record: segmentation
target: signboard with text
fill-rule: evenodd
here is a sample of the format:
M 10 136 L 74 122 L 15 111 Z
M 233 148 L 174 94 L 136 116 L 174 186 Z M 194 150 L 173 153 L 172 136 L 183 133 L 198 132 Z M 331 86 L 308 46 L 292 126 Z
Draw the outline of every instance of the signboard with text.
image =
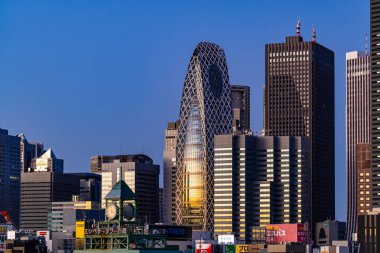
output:
M 244 244 L 240 244 L 242 245 L 236 245 L 236 253 L 246 253 L 250 252 L 248 250 L 248 245 Z
M 235 245 L 225 245 L 225 253 L 235 253 Z
M 197 243 L 196 246 L 196 253 L 212 253 L 212 244 L 204 243 L 200 244 L 202 243 Z
M 235 236 L 233 235 L 219 235 L 217 236 L 218 242 L 218 244 L 235 244 Z
M 302 224 L 270 224 L 266 225 L 266 242 L 269 244 L 290 243 L 294 242 L 295 243 L 304 243 L 305 241 L 305 234 L 304 225 Z

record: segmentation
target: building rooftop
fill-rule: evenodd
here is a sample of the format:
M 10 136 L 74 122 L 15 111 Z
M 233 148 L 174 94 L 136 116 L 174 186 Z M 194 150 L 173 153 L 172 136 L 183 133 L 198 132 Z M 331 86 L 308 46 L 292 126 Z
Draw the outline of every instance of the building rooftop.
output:
M 109 199 L 114 200 L 114 199 L 127 200 L 131 200 L 135 199 L 135 194 L 125 182 L 124 180 L 121 180 L 115 184 L 112 189 L 105 197 L 105 199 Z

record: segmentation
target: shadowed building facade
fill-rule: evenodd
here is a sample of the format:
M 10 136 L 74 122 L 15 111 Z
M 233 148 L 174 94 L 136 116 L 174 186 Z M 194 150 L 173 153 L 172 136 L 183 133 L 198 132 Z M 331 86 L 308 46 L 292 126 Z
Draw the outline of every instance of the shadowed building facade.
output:
M 175 122 L 169 122 L 165 131 L 165 148 L 163 154 L 163 168 L 164 177 L 163 200 L 163 224 L 173 224 L 175 221 L 175 207 L 176 209 L 175 201 L 176 173 L 175 166 L 178 131 L 179 121 Z
M 370 0 L 370 28 L 371 62 L 371 131 L 372 159 L 372 202 L 373 208 L 380 208 L 380 0 Z
M 233 131 L 247 132 L 251 131 L 250 130 L 250 87 L 242 85 L 231 85 L 231 93 L 232 103 L 231 101 L 233 120 Z
M 311 153 L 311 217 L 312 225 L 329 218 L 334 220 L 335 214 L 335 160 L 334 107 L 334 52 L 316 42 L 315 30 L 312 41 L 304 41 L 300 34 L 300 21 L 297 26 L 297 36 L 287 36 L 285 43 L 266 44 L 265 48 L 266 52 L 266 70 L 264 96 L 264 134 L 268 136 L 299 136 L 309 138 Z
M 232 120 L 231 97 L 227 65 L 224 50 L 214 43 L 201 42 L 196 47 L 191 58 L 185 80 L 181 102 L 178 132 L 178 140 L 176 150 L 176 187 L 175 191 L 176 201 L 176 215 L 175 220 L 177 225 L 191 225 L 196 230 L 213 231 L 213 220 L 214 166 L 214 135 L 232 133 Z

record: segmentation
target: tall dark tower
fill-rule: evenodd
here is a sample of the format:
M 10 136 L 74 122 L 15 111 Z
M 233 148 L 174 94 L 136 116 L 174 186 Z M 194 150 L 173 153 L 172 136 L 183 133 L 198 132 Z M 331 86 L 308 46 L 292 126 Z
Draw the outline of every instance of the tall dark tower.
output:
M 313 40 L 305 42 L 301 34 L 301 24 L 298 20 L 296 36 L 287 36 L 285 43 L 266 44 L 266 72 L 264 94 L 264 134 L 271 136 L 300 136 L 309 138 L 311 150 L 311 217 L 312 226 L 316 222 L 323 221 L 329 218 L 334 219 L 335 215 L 335 186 L 334 123 L 334 52 L 317 43 L 315 29 L 313 33 Z
M 380 207 L 380 137 L 380 0 L 371 0 L 370 5 L 370 23 L 371 57 L 371 101 L 372 105 L 371 116 L 371 124 L 372 156 L 372 188 L 372 206 L 376 208 Z

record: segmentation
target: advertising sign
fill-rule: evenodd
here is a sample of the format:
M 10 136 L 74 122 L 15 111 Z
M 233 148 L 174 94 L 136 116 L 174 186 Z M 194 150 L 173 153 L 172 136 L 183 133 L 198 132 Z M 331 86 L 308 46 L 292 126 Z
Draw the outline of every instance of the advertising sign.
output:
M 235 253 L 235 245 L 225 245 L 225 253 Z
M 14 230 L 12 231 L 7 231 L 7 239 L 10 240 L 14 240 L 16 238 L 16 234 Z
M 269 244 L 292 243 L 290 242 L 301 243 L 305 242 L 305 236 L 304 225 L 302 224 L 268 224 L 270 225 L 266 225 L 266 242 Z
M 83 239 L 85 235 L 85 221 L 77 221 L 76 224 L 76 238 L 81 239 Z
M 212 244 L 205 244 L 197 243 L 196 246 L 196 253 L 212 253 Z
M 151 234 L 166 235 L 168 239 L 175 240 L 187 240 L 192 238 L 192 228 L 189 226 L 179 226 L 159 225 L 149 225 L 149 233 Z
M 329 246 L 321 246 L 320 251 L 322 253 L 329 253 Z
M 234 235 L 218 235 L 218 244 L 235 244 L 235 239 Z
M 236 253 L 248 253 L 248 245 L 244 244 L 240 244 L 242 245 L 236 245 Z
M 45 237 L 46 241 L 50 240 L 50 231 L 37 231 L 37 236 L 41 236 Z

